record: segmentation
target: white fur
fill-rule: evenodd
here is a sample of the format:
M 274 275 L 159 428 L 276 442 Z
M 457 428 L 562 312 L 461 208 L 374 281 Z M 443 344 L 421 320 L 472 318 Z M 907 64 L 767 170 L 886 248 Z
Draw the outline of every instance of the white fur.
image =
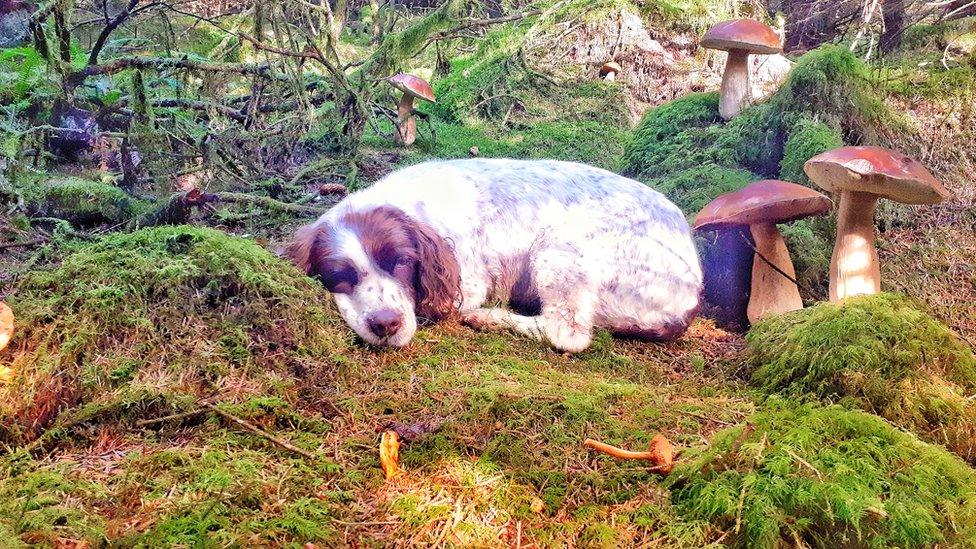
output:
M 342 242 L 343 252 L 367 274 L 351 295 L 336 295 L 336 302 L 344 318 L 357 333 L 374 344 L 405 345 L 417 330 L 412 305 L 394 279 L 371 263 L 351 232 L 339 221 L 345 213 L 390 205 L 429 225 L 452 245 L 461 272 L 461 295 L 457 304 L 466 322 L 483 328 L 509 328 L 574 353 L 590 345 L 593 327 L 649 329 L 686 321 L 698 305 L 703 275 L 686 220 L 678 208 L 660 194 L 642 184 L 601 169 L 569 162 L 474 159 L 423 163 L 394 172 L 367 189 L 349 196 L 315 222 L 328 225 Z M 543 306 L 539 317 L 526 317 L 496 307 L 512 285 L 505 275 L 519 261 L 527 262 Z M 365 328 L 364 317 L 383 306 L 404 312 L 409 321 L 387 341 L 380 341 Z

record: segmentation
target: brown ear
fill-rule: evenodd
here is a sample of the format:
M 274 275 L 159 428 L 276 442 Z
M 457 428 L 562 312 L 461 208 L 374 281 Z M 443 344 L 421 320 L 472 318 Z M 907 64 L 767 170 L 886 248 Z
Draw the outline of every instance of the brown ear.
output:
M 416 315 L 420 320 L 433 322 L 442 320 L 455 314 L 458 309 L 460 294 L 460 272 L 456 258 L 449 244 L 427 224 L 411 220 L 412 233 L 420 256 L 415 284 L 416 290 Z
M 307 274 L 313 274 L 315 258 L 320 254 L 318 249 L 324 236 L 324 227 L 319 224 L 311 224 L 302 227 L 298 230 L 292 240 L 287 246 L 285 250 L 285 257 L 289 258 L 297 267 Z

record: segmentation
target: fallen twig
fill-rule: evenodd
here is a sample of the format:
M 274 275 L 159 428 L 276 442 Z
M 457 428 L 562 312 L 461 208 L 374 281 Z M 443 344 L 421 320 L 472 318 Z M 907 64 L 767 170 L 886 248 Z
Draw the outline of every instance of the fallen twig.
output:
M 200 408 L 198 409 L 169 415 L 157 418 L 141 420 L 136 421 L 136 427 L 149 427 L 164 423 L 178 421 L 199 415 L 205 413 L 207 410 Z
M 290 443 L 265 431 L 245 420 L 220 409 L 215 405 L 208 403 L 202 403 L 203 407 L 259 436 L 266 439 L 283 448 L 314 461 L 319 460 L 315 454 L 297 447 Z
M 234 203 L 249 204 L 274 210 L 303 215 L 320 215 L 325 211 L 321 208 L 283 202 L 268 197 L 258 196 L 243 193 L 225 192 L 214 193 L 219 201 Z

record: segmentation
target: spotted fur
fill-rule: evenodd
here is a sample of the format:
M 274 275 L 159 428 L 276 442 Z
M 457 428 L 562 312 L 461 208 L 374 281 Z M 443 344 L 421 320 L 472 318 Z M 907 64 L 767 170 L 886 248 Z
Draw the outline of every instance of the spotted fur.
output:
M 642 184 L 601 169 L 569 162 L 474 159 L 428 162 L 396 171 L 367 189 L 349 196 L 312 224 L 300 230 L 288 252 L 297 265 L 335 289 L 335 301 L 346 322 L 366 341 L 380 345 L 405 346 L 415 334 L 418 317 L 436 322 L 455 312 L 469 325 L 488 329 L 509 328 L 574 353 L 590 345 L 594 327 L 605 328 L 621 336 L 662 341 L 682 335 L 698 309 L 703 275 L 686 220 L 678 208 L 660 194 Z M 377 318 L 398 318 L 401 322 L 372 322 Z

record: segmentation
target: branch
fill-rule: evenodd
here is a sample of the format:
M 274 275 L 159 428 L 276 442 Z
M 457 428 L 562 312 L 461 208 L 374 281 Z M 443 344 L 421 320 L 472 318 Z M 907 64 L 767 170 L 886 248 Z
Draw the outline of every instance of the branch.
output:
M 322 208 L 286 203 L 267 197 L 257 196 L 243 193 L 225 192 L 219 192 L 214 194 L 218 200 L 229 203 L 248 204 L 254 205 L 268 209 L 301 215 L 321 215 L 324 211 Z
M 87 65 L 91 66 L 96 64 L 98 59 L 99 54 L 105 45 L 111 33 L 129 17 L 133 9 L 136 7 L 140 0 L 130 0 L 125 8 L 120 12 L 111 20 L 107 22 L 105 26 L 99 34 L 93 46 L 88 58 Z
M 473 28 L 477 28 L 519 20 L 529 17 L 537 16 L 542 14 L 544 10 L 536 9 L 527 12 L 492 18 L 473 20 L 452 29 L 445 30 L 434 33 L 428 40 L 430 42 L 451 37 L 464 30 Z
M 247 421 L 220 409 L 215 405 L 204 402 L 201 406 L 234 423 L 257 435 L 262 437 L 292 452 L 296 453 L 313 461 L 317 461 L 318 457 L 314 454 L 310 452 L 297 447 L 290 443 L 263 430 Z
M 90 65 L 69 75 L 65 80 L 65 86 L 69 91 L 82 83 L 88 77 L 106 74 L 111 74 L 132 68 L 161 70 L 178 68 L 190 70 L 213 72 L 228 72 L 270 78 L 274 78 L 269 64 L 263 64 L 211 62 L 192 60 L 186 57 L 172 58 L 164 58 L 144 56 L 128 56 L 115 59 L 109 62 L 98 65 Z

